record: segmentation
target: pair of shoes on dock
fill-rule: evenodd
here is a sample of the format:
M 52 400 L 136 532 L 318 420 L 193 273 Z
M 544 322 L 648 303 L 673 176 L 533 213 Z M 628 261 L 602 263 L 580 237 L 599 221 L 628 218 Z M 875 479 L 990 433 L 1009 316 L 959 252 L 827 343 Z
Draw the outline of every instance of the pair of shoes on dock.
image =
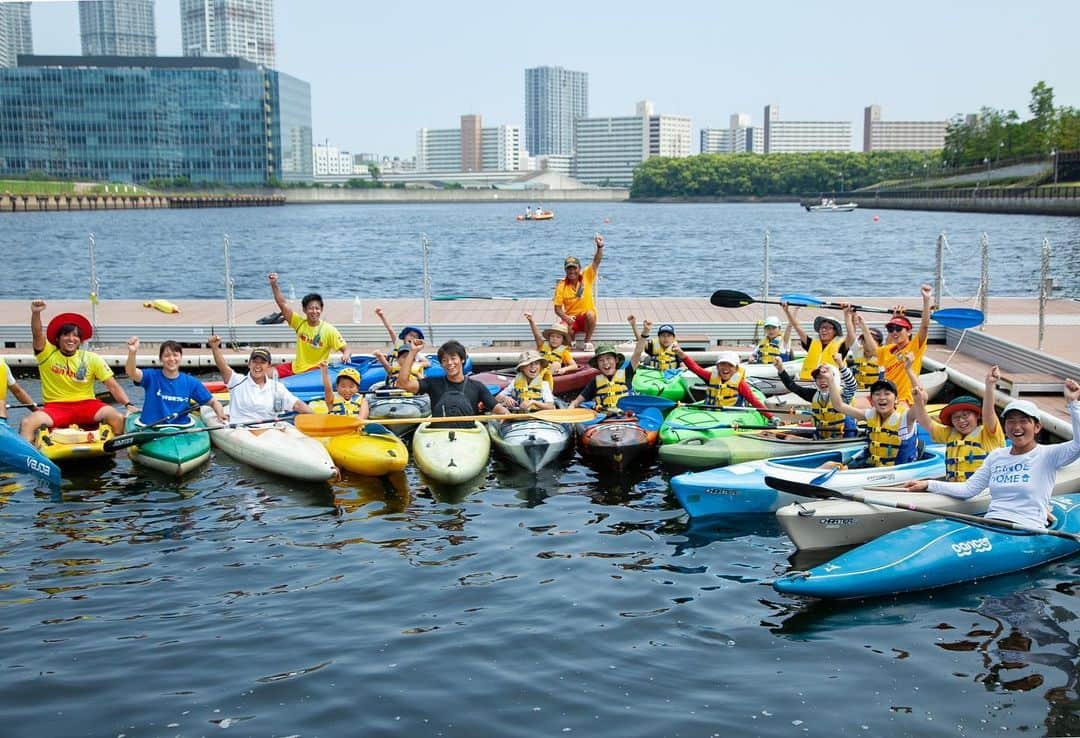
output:
M 258 319 L 256 323 L 260 325 L 266 325 L 279 324 L 285 322 L 285 318 L 281 312 L 275 312 Z

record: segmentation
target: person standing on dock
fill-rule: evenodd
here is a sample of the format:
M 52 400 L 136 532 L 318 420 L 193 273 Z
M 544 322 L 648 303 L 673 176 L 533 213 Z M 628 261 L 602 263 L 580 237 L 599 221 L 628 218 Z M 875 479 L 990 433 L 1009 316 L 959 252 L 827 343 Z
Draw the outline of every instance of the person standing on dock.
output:
M 922 301 L 922 315 L 918 333 L 912 338 L 912 323 L 903 313 L 903 306 L 899 305 L 894 308 L 894 315 L 886 324 L 887 339 L 884 346 L 879 346 L 869 331 L 862 333 L 866 352 L 876 353 L 878 364 L 882 372 L 883 378 L 889 380 L 896 388 L 898 402 L 911 406 L 913 402 L 913 387 L 907 373 L 902 355 L 908 352 L 912 357 L 912 370 L 916 376 L 920 373 L 923 358 L 926 350 L 931 310 L 932 288 L 924 283 L 921 287 Z
M 43 331 L 41 315 L 46 308 L 46 301 L 34 300 L 31 304 L 32 343 L 40 375 L 43 406 L 22 419 L 20 434 L 32 444 L 41 425 L 49 428 L 108 423 L 115 435 L 123 432 L 125 414 L 95 398 L 94 381 L 102 381 L 116 402 L 122 403 L 126 409 L 135 407 L 116 379 L 112 371 L 99 355 L 81 348 L 83 342 L 93 335 L 92 325 L 85 317 L 76 313 L 63 313 L 54 317 Z
M 570 336 L 570 344 L 574 343 L 579 332 L 584 332 L 584 350 L 593 351 L 592 337 L 596 326 L 597 318 L 594 294 L 598 270 L 602 260 L 604 244 L 603 236 L 597 233 L 594 237 L 595 249 L 591 264 L 582 271 L 579 259 L 569 255 L 564 261 L 565 277 L 556 283 L 553 300 L 555 314 L 568 325 Z
M 318 367 L 319 363 L 327 360 L 332 350 L 341 350 L 343 363 L 348 363 L 351 355 L 348 347 L 337 328 L 321 319 L 324 306 L 322 297 L 317 293 L 306 294 L 302 300 L 303 317 L 290 308 L 278 284 L 278 273 L 272 272 L 267 276 L 275 302 L 288 325 L 296 332 L 298 339 L 295 360 L 277 366 L 278 377 L 282 378 Z

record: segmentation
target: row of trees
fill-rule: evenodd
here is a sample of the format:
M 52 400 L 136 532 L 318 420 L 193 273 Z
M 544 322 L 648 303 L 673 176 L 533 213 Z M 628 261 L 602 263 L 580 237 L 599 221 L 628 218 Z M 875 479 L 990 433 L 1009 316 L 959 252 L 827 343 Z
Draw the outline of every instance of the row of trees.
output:
M 631 193 L 631 198 L 668 197 L 786 196 L 859 189 L 887 180 L 931 177 L 941 174 L 942 160 L 939 152 L 816 152 L 766 155 L 748 154 L 704 154 L 683 158 L 650 158 L 635 170 Z
M 1028 108 L 1032 118 L 1022 121 L 1015 110 L 1006 111 L 985 107 L 977 114 L 953 117 L 948 126 L 943 157 L 952 166 L 966 166 L 1018 157 L 1049 156 L 1052 151 L 1080 149 L 1080 109 L 1072 107 L 1055 107 L 1053 89 L 1044 82 L 1040 81 L 1031 88 L 1031 98 Z

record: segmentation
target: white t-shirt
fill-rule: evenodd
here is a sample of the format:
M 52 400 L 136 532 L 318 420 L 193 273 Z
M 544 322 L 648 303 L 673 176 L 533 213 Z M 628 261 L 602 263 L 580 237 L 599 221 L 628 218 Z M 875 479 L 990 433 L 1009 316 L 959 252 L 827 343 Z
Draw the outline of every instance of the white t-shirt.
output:
M 1049 505 L 1058 469 L 1080 458 L 1080 402 L 1070 402 L 1068 406 L 1074 439 L 1065 443 L 1037 446 L 1027 453 L 1014 455 L 1008 447 L 995 449 L 988 455 L 982 466 L 964 483 L 929 482 L 928 491 L 964 499 L 975 496 L 988 487 L 992 498 L 985 517 L 1041 528 L 1045 527 Z
M 244 374 L 235 372 L 226 384 L 230 394 L 228 409 L 230 423 L 245 423 L 261 420 L 273 420 L 281 413 L 290 412 L 298 400 L 281 382 L 267 379 L 261 386 Z

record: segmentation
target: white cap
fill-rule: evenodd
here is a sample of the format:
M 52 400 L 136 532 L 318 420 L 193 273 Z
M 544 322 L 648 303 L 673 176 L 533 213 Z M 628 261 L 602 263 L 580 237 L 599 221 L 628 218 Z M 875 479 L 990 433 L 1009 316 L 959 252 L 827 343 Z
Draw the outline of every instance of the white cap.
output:
M 772 327 L 779 328 L 781 327 L 781 323 L 778 317 L 774 316 L 768 316 L 763 323 L 764 327 Z
M 736 367 L 740 365 L 739 355 L 733 351 L 723 351 L 718 354 L 716 362 L 717 364 L 726 363 Z
M 1002 419 L 1011 411 L 1017 411 L 1034 419 L 1041 422 L 1041 412 L 1036 404 L 1028 400 L 1014 400 L 1007 404 L 1002 413 Z

